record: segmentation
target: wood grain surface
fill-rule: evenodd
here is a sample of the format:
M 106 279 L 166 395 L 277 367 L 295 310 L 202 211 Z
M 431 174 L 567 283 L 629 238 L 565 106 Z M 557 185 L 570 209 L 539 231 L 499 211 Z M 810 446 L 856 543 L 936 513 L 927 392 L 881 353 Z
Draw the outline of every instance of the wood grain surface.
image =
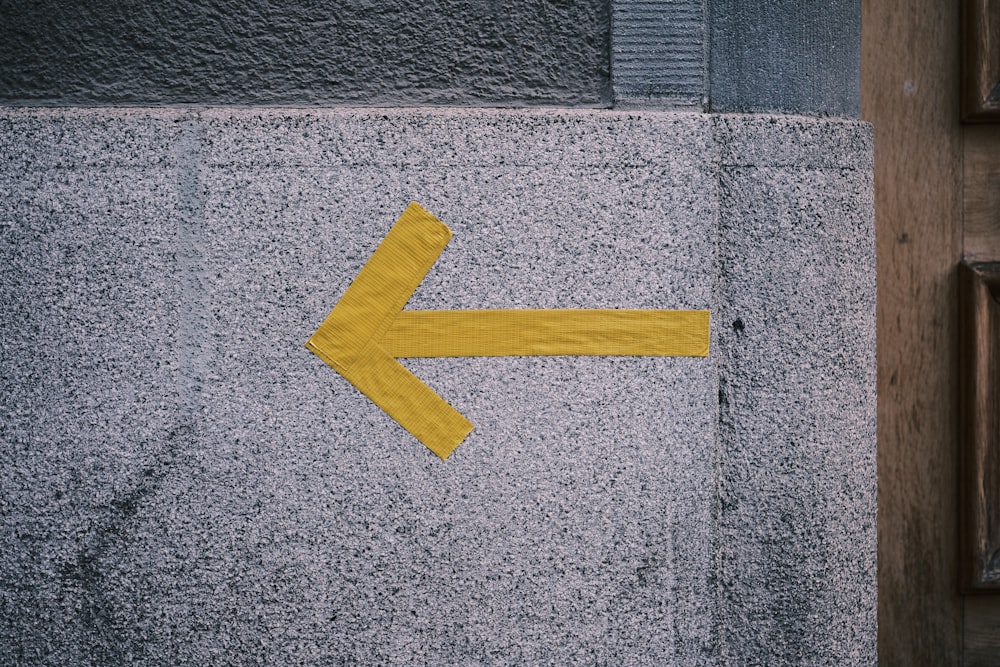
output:
M 1000 0 L 963 0 L 962 38 L 963 66 L 963 90 L 962 97 L 963 117 L 966 122 L 995 122 L 1000 120 Z
M 968 596 L 965 600 L 965 626 L 964 639 L 965 649 L 963 667 L 996 667 L 1000 662 L 1000 605 L 996 596 Z
M 971 261 L 992 261 L 1000 258 L 1000 123 L 991 125 L 967 126 L 964 130 L 964 256 Z
M 960 300 L 959 360 L 960 378 L 959 426 L 962 467 L 961 493 L 962 513 L 962 546 L 960 566 L 961 581 L 965 592 L 1000 591 L 1000 408 L 1000 303 L 996 300 L 1000 291 L 1000 262 L 962 264 L 959 272 Z
M 1000 261 L 1000 124 L 964 126 L 963 193 L 964 245 L 963 254 L 967 261 Z M 971 667 L 1000 665 L 1000 594 L 994 593 L 990 595 L 966 597 L 964 601 L 963 665 Z M 996 495 L 999 489 L 991 488 L 991 492 Z
M 956 429 L 957 362 L 956 358 L 957 304 L 956 268 L 961 255 L 961 181 L 962 129 L 959 122 L 959 4 L 932 0 L 906 0 L 888 3 L 866 0 L 862 6 L 862 116 L 875 126 L 875 174 L 879 301 L 878 309 L 879 567 L 879 661 L 886 665 L 958 665 L 961 658 L 961 603 L 957 583 L 958 531 Z

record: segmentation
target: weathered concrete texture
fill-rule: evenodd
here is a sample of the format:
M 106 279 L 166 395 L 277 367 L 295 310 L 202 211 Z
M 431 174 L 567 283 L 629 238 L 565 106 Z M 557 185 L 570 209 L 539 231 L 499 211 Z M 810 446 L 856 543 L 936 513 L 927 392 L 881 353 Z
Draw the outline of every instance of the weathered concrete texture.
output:
M 721 516 L 719 561 L 721 654 L 727 664 L 875 664 L 876 589 L 875 332 L 875 264 L 871 134 L 863 125 L 758 117 L 734 116 L 719 118 L 715 137 L 721 151 L 719 225 L 720 289 L 715 321 L 719 344 L 715 354 L 720 367 Z
M 0 659 L 13 664 L 718 664 L 872 664 L 875 643 L 874 320 L 869 133 L 857 123 L 662 113 L 385 110 L 289 111 L 6 110 L 0 116 L 0 321 L 3 443 L 0 467 Z M 302 346 L 409 201 L 418 200 L 453 228 L 455 237 L 407 307 L 616 307 L 713 309 L 715 345 L 710 359 L 596 358 L 423 359 L 405 364 L 473 421 L 477 430 L 443 463 Z
M 302 105 L 340 103 L 380 105 L 422 104 L 607 106 L 610 102 L 609 65 L 609 6 L 604 0 L 467 2 L 463 0 L 355 0 L 348 2 L 237 0 L 165 0 L 139 3 L 0 0 L 0 103 L 37 105 L 282 104 Z
M 204 378 L 192 378 L 183 323 L 190 307 L 178 286 L 185 280 L 176 258 L 179 172 L 173 154 L 177 136 L 172 118 L 105 114 L 82 123 L 74 115 L 5 115 L 0 121 L 0 435 L 0 553 L 4 562 L 0 579 L 0 661 L 4 664 L 113 664 L 119 654 L 106 652 L 102 637 L 114 637 L 126 620 L 116 616 L 113 600 L 121 583 L 105 565 L 130 538 L 136 517 L 144 511 L 146 499 L 174 493 L 164 476 L 187 456 L 198 417 L 188 406 L 192 383 L 201 384 Z
M 749 3 L 738 0 L 708 0 L 711 50 L 708 86 L 711 112 L 808 114 L 857 118 L 860 114 L 860 85 L 861 9 L 859 0 L 778 0 L 760 3 Z

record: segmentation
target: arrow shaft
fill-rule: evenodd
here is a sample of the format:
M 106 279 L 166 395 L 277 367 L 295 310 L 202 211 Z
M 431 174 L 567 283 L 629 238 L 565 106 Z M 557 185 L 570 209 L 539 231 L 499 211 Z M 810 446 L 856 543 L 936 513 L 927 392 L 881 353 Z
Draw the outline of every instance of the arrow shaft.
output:
M 561 309 L 550 310 L 403 311 L 394 319 L 380 342 L 380 347 L 391 357 L 537 356 L 544 355 L 653 356 L 707 356 L 709 346 L 709 310 L 619 310 Z

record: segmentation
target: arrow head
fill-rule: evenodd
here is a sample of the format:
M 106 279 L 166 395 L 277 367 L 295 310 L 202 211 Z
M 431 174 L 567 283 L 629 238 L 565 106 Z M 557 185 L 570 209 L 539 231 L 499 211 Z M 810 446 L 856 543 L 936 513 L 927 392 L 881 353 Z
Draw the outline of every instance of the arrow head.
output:
M 305 345 L 349 381 L 443 460 L 460 444 L 473 428 L 469 421 L 381 348 L 381 342 L 391 325 L 451 238 L 452 230 L 415 202 L 409 205 L 328 316 Z

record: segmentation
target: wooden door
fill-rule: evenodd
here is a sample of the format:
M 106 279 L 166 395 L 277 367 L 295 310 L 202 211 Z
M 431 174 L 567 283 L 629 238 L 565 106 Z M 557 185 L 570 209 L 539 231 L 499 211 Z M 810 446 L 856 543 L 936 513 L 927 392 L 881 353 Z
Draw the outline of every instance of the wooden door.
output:
M 960 3 L 935 0 L 864 0 L 862 31 L 862 116 L 875 126 L 875 176 L 878 255 L 879 577 L 879 655 L 883 665 L 1000 665 L 1000 595 L 961 596 L 959 590 L 958 311 L 957 266 L 961 260 L 1000 260 L 1000 125 L 961 125 Z

